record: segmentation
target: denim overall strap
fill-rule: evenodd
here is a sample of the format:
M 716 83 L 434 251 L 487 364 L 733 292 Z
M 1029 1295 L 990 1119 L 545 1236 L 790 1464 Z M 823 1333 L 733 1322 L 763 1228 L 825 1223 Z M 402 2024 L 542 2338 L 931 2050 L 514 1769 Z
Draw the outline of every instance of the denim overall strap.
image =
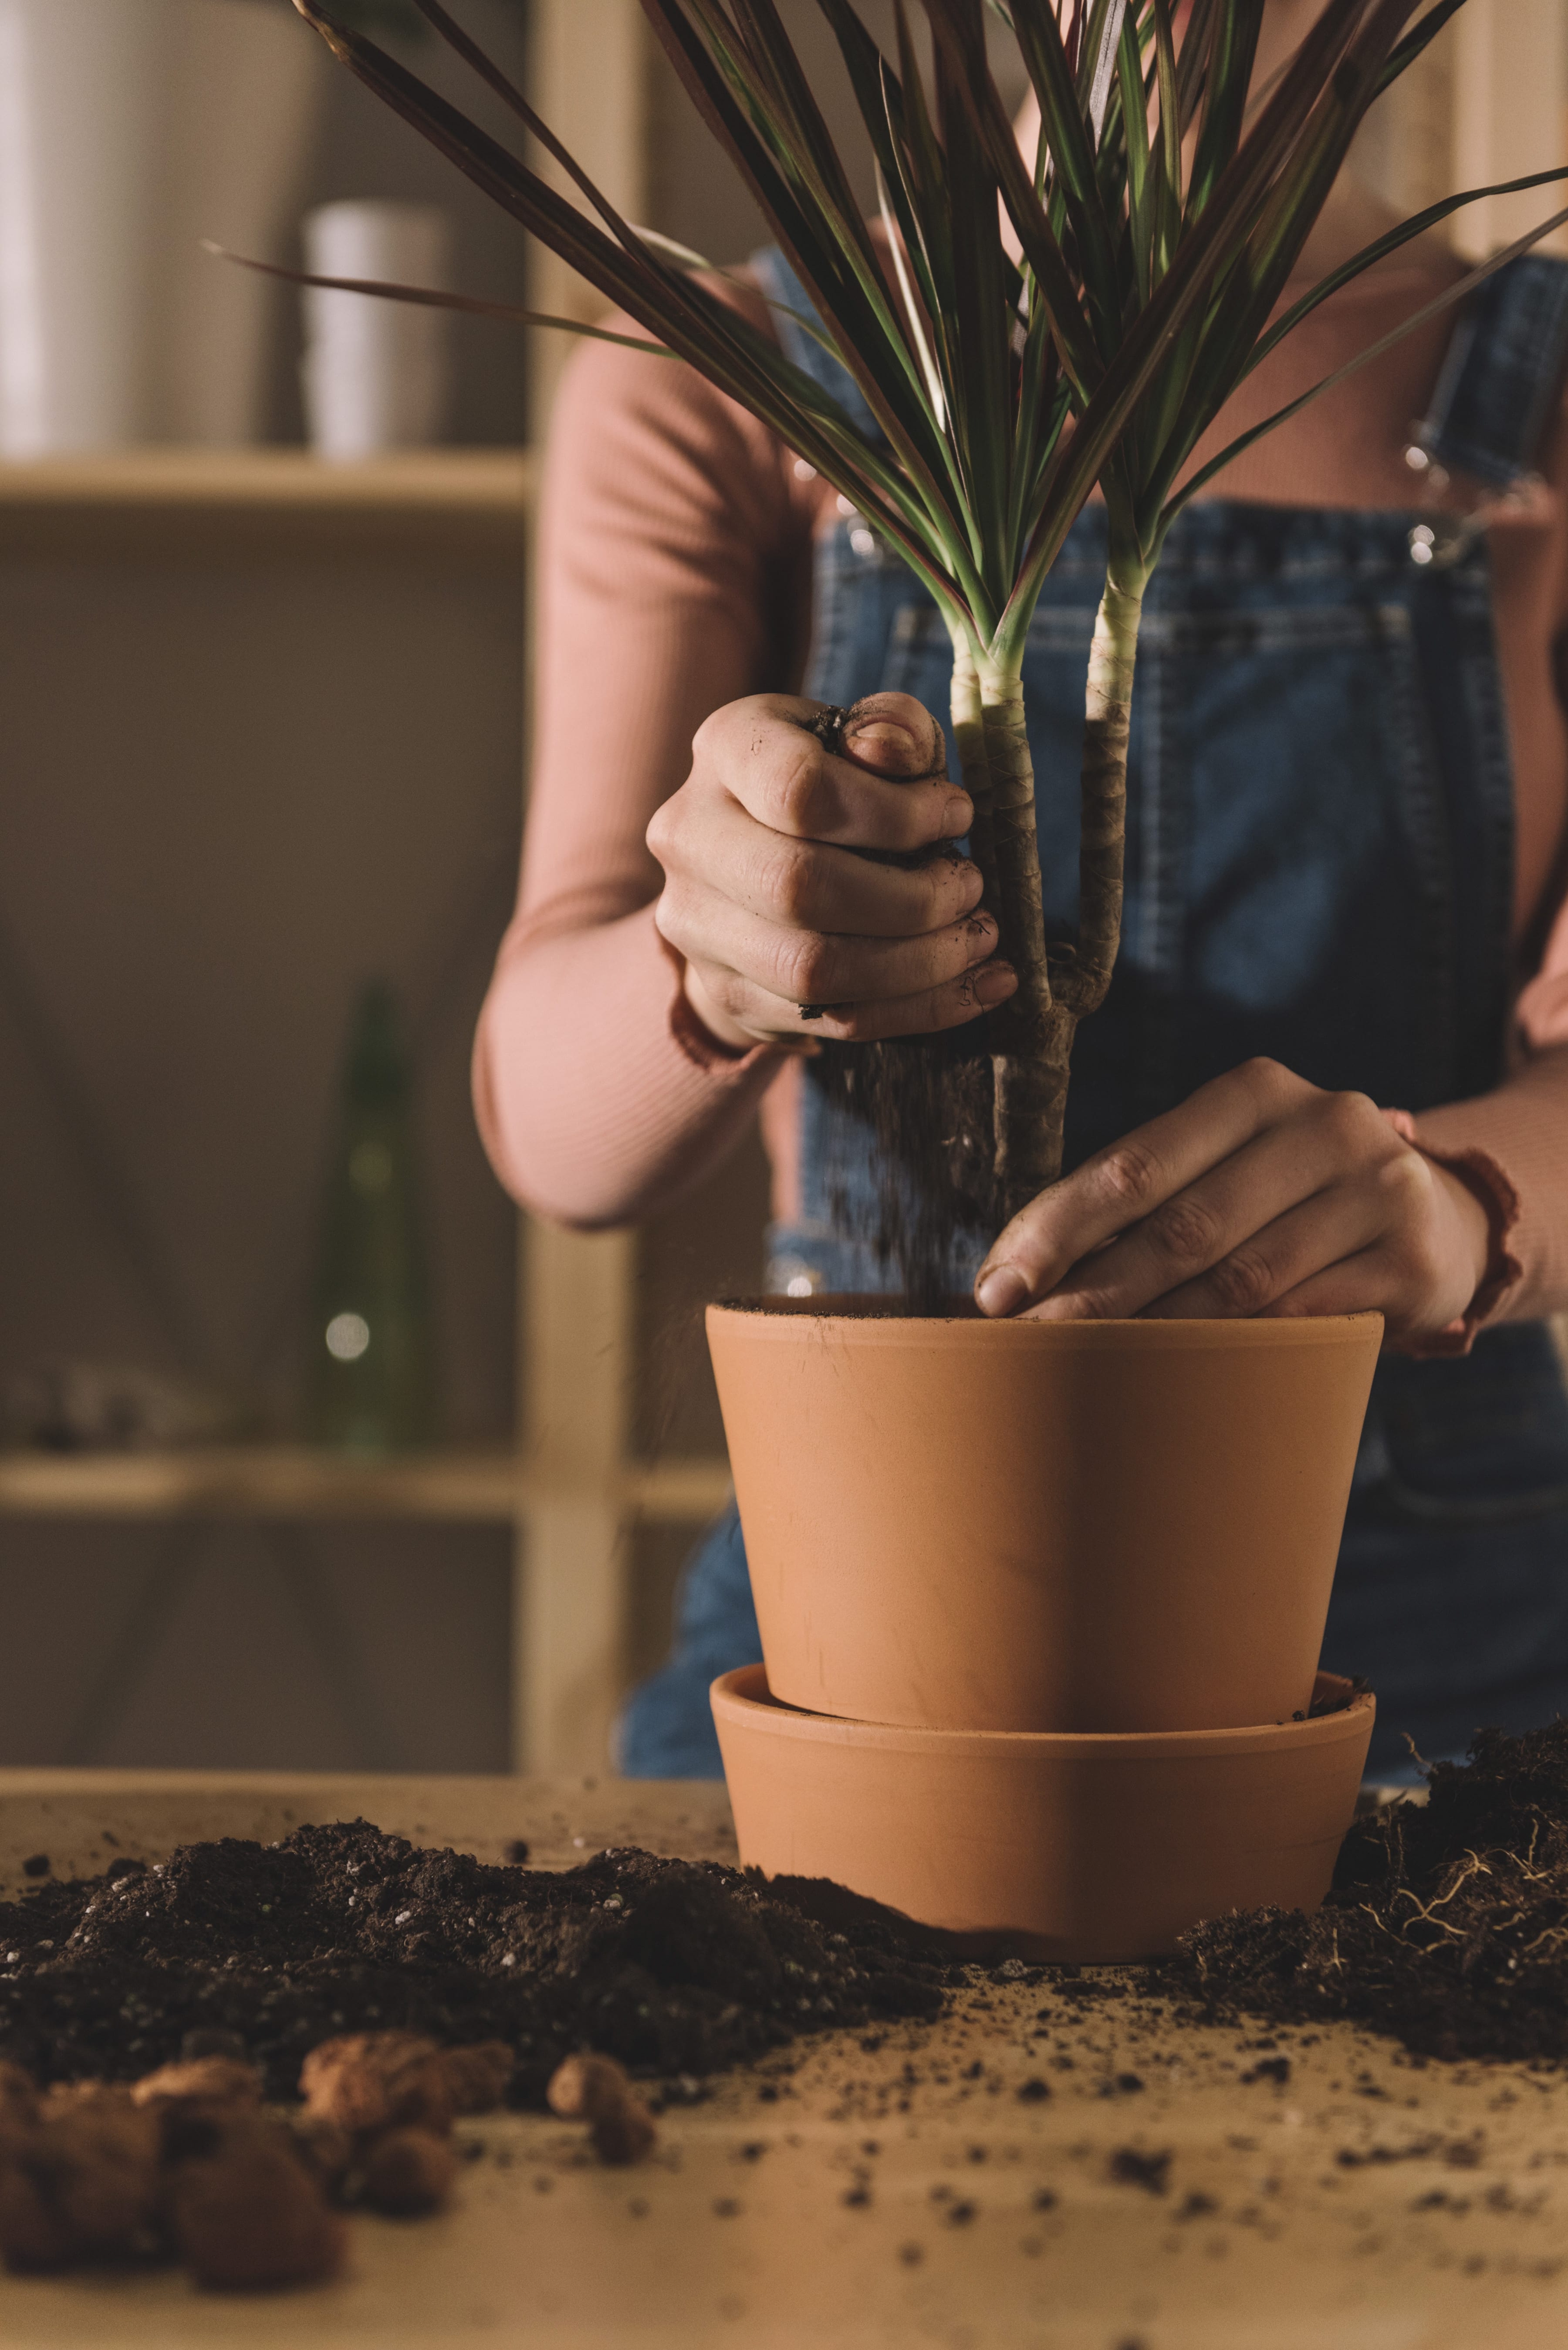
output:
M 773 325 L 784 356 L 799 368 L 836 401 L 868 443 L 886 447 L 886 438 L 863 392 L 847 369 L 819 338 L 813 327 L 817 316 L 808 293 L 781 250 L 772 245 L 753 255 L 747 266 L 768 304 Z
M 1500 1078 L 1508 1000 L 1513 872 L 1512 784 L 1484 531 L 1462 533 L 1436 557 L 1420 510 L 1326 511 L 1206 499 L 1179 515 L 1145 603 L 1129 757 L 1126 918 L 1111 995 L 1076 1039 L 1066 1141 L 1072 1164 L 1252 1054 L 1270 1054 L 1319 1085 L 1412 1110 L 1485 1091 Z M 1483 1335 L 1468 1359 L 1380 1366 L 1342 1549 L 1324 1661 L 1367 1675 L 1380 1694 L 1374 1775 L 1399 1776 L 1407 1732 L 1427 1757 L 1459 1752 L 1483 1720 L 1519 1729 L 1568 1708 L 1568 1406 L 1548 1333 L 1530 1324 Z M 1085 662 L 1106 559 L 1103 511 L 1082 515 L 1046 583 L 1027 647 L 1023 679 L 1048 922 L 1062 936 L 1075 921 L 1078 765 Z M 952 654 L 934 602 L 897 560 L 845 516 L 818 543 L 808 694 L 843 704 L 876 688 L 903 689 L 945 713 Z M 1503 270 L 1463 321 L 1434 407 L 1436 451 L 1491 481 L 1529 468 L 1551 398 L 1529 363 L 1531 343 L 1559 313 L 1568 265 L 1534 263 Z M 737 1524 L 732 1515 L 697 1557 L 685 1586 L 674 1660 L 628 1709 L 621 1760 L 632 1773 L 719 1767 L 705 1697 L 712 1675 L 760 1654 Z M 873 1236 L 879 1180 L 868 1133 L 827 1097 L 804 1066 L 799 1222 L 773 1233 L 773 1285 L 798 1292 L 888 1286 Z M 785 348 L 849 409 L 844 370 L 781 311 Z M 759 274 L 792 310 L 805 297 L 784 265 Z M 961 1243 L 951 1274 L 964 1286 L 987 1241 Z
M 1432 462 L 1466 473 L 1491 488 L 1506 488 L 1534 470 L 1568 370 L 1568 260 L 1527 254 L 1498 271 L 1470 296 L 1449 349 L 1426 416 L 1416 428 L 1415 442 Z

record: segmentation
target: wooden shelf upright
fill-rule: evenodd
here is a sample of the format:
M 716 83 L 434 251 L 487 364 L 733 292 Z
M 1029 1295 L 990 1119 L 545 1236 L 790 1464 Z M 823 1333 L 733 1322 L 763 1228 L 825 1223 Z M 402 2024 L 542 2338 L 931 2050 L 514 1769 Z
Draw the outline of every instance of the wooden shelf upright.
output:
M 513 1760 L 519 1771 L 600 1771 L 621 1680 L 626 1538 L 637 1523 L 700 1523 L 723 1507 L 730 1483 L 723 1461 L 640 1461 L 627 1455 L 636 1243 L 630 1234 L 579 1237 L 523 1218 L 517 1331 L 525 1419 L 514 1448 L 446 1450 L 382 1461 L 358 1460 L 284 1444 L 95 1454 L 0 1453 L 0 1518 L 419 1520 L 507 1525 L 514 1536 Z M 293 559 L 430 548 L 453 560 L 520 568 L 526 562 L 535 463 L 528 449 L 422 451 L 352 464 L 327 464 L 303 450 L 149 448 L 0 466 L 0 556 L 43 552 L 78 559 Z

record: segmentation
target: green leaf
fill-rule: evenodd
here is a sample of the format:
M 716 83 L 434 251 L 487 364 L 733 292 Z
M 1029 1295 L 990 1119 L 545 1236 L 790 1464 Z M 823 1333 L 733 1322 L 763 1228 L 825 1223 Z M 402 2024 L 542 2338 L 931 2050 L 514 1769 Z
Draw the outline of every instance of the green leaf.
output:
M 1093 135 L 1084 114 L 1052 0 L 1014 0 L 1013 21 L 1022 56 L 1037 99 L 1057 181 L 1077 246 L 1078 262 L 1102 359 L 1114 345 L 1121 325 L 1113 242 L 1097 182 Z M 935 31 L 955 55 L 955 69 L 975 83 L 992 84 L 982 42 L 976 50 L 953 0 L 924 0 Z
M 746 85 L 746 62 L 732 50 L 711 57 L 679 0 L 644 0 L 644 5 L 680 78 L 742 171 L 781 245 L 833 334 L 836 348 L 899 457 L 968 554 L 968 522 L 950 447 L 934 424 L 927 406 L 917 359 L 898 325 L 872 261 L 875 292 L 868 286 L 858 250 L 848 254 L 837 237 L 838 223 L 790 186 L 753 130 L 731 84 Z M 701 0 L 703 16 L 711 22 L 718 11 Z M 865 237 L 858 225 L 852 243 Z
M 1169 268 L 1180 231 L 1183 211 L 1181 134 L 1168 0 L 1152 0 L 1159 132 L 1155 146 L 1155 197 L 1154 240 L 1150 264 L 1151 288 L 1158 285 Z
M 1364 247 L 1324 277 L 1284 314 L 1254 348 L 1245 371 L 1248 375 L 1321 304 L 1383 259 L 1438 225 L 1469 204 L 1492 197 L 1519 193 L 1568 179 L 1568 165 L 1451 195 L 1424 210 Z M 1523 242 L 1509 248 L 1507 258 L 1516 257 L 1562 222 L 1558 219 L 1530 234 Z M 1490 273 L 1490 265 L 1480 276 L 1464 281 L 1467 286 Z
M 418 287 L 394 282 L 325 276 L 244 255 L 205 237 L 199 241 L 202 251 L 244 269 L 302 286 L 342 291 L 417 306 L 440 308 L 528 327 L 548 328 L 629 348 L 644 356 L 676 357 L 670 348 L 643 338 L 626 335 L 585 322 L 443 289 Z
M 1188 209 L 1193 218 L 1200 213 L 1236 152 L 1244 124 L 1265 0 L 1238 0 L 1238 5 L 1222 7 L 1217 13 L 1208 60 L 1203 100 Z
M 1136 24 L 1130 14 L 1124 18 L 1117 59 L 1129 238 L 1137 306 L 1147 305 L 1153 284 L 1154 199 L 1147 122 L 1147 101 Z
M 349 28 L 369 35 L 414 39 L 423 38 L 426 28 L 418 9 L 418 0 L 337 0 L 341 18 Z
M 1079 100 L 1095 140 L 1099 140 L 1112 94 L 1122 24 L 1127 13 L 1128 0 L 1094 0 L 1093 9 L 1084 27 L 1078 75 Z
M 1012 129 L 988 69 L 977 75 L 962 72 L 966 58 L 961 44 L 959 51 L 962 98 L 972 112 L 977 131 L 983 141 L 1026 259 L 1045 300 L 1063 362 L 1085 399 L 1102 373 L 1102 362 L 1069 261 L 1056 236 L 1048 213 L 1020 156 Z M 943 35 L 933 0 L 925 0 L 940 38 Z
M 1196 117 L 1207 88 L 1215 41 L 1222 16 L 1226 14 L 1226 0 L 1191 0 L 1178 65 L 1178 92 L 1182 132 L 1184 137 Z
M 1437 0 L 1430 10 L 1393 51 L 1380 78 L 1378 88 L 1379 95 L 1409 67 L 1465 4 L 1467 0 Z
M 1264 202 L 1236 276 L 1235 291 L 1218 306 L 1187 387 L 1184 403 L 1168 405 L 1161 419 L 1161 447 L 1147 467 L 1139 504 L 1145 528 L 1154 530 L 1166 496 L 1198 441 L 1243 378 L 1314 224 L 1345 161 L 1354 137 L 1380 85 L 1381 72 L 1402 16 L 1410 13 L 1403 0 L 1384 0 L 1357 37 L 1310 118 L 1295 153 Z
M 426 24 L 475 72 L 521 120 L 598 213 L 613 234 L 621 237 L 626 225 L 564 145 L 506 75 L 452 18 L 440 0 L 410 0 Z M 315 22 L 326 12 L 304 6 L 296 0 L 302 13 Z
M 296 5 L 352 71 L 496 201 L 648 330 L 763 421 L 867 514 L 926 581 L 945 610 L 966 612 L 980 590 L 961 527 L 955 532 L 940 494 L 921 498 L 903 472 L 867 445 L 818 386 L 734 309 L 645 250 L 623 224 L 626 245 L 618 244 L 567 201 L 397 61 L 333 20 L 317 0 L 296 0 Z
M 1006 556 L 1006 518 L 1010 486 L 1008 457 L 1012 437 L 1011 325 L 1017 306 L 1003 286 L 1004 257 L 998 234 L 999 191 L 954 80 L 950 57 L 939 44 L 935 62 L 937 93 L 950 202 L 955 266 L 953 352 L 961 388 L 967 489 L 973 508 L 977 553 L 997 610 L 1001 608 L 1013 582 L 999 573 Z M 973 35 L 983 47 L 983 28 L 977 0 L 970 0 Z
M 1161 517 L 1161 539 L 1172 520 L 1216 475 L 1247 450 L 1325 393 L 1383 355 L 1568 221 L 1566 207 L 1459 280 L 1386 335 L 1262 421 L 1238 437 L 1198 472 L 1168 504 Z M 1501 194 L 1550 179 L 1568 179 L 1568 165 L 1555 172 L 1534 176 L 1531 181 L 1501 183 L 1451 201 L 1449 209 L 1490 194 Z
M 1262 0 L 1189 0 L 1179 36 L 1176 0 L 1019 0 L 992 11 L 1012 26 L 1042 112 L 1035 168 L 1022 158 L 985 57 L 983 0 L 923 0 L 937 41 L 931 95 L 898 0 L 896 61 L 883 57 L 854 0 L 817 0 L 837 42 L 877 172 L 887 250 L 871 234 L 775 0 L 642 0 L 646 12 L 693 102 L 742 173 L 807 292 L 814 314 L 800 323 L 844 360 L 888 445 L 867 444 L 829 398 L 700 272 L 701 256 L 626 223 L 439 0 L 417 0 L 423 16 L 556 158 L 587 212 L 370 44 L 332 21 L 328 0 L 297 0 L 358 75 L 649 334 L 763 420 L 857 505 L 930 586 L 949 621 L 1000 658 L 1012 658 L 1051 561 L 1096 481 L 1105 488 L 1121 562 L 1142 557 L 1166 525 L 1169 484 L 1243 376 L 1339 284 L 1447 211 L 1436 206 L 1275 319 L 1272 314 L 1366 108 L 1459 5 L 1441 0 L 1411 27 L 1421 0 L 1325 0 L 1289 65 L 1254 104 L 1251 92 Z M 998 233 L 998 198 L 1020 239 L 1022 272 L 1004 255 Z

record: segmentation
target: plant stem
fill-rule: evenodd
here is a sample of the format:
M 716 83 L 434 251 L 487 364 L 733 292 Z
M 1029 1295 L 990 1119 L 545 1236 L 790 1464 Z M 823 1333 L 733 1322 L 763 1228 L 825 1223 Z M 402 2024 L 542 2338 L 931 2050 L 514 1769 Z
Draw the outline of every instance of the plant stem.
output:
M 1148 569 L 1140 557 L 1117 559 L 1114 552 L 1094 632 L 1085 690 L 1085 717 L 1080 782 L 1079 915 L 1075 941 L 1052 948 L 1049 954 L 1051 1032 L 1038 1046 L 1045 1097 L 1038 1108 L 1042 1129 L 1039 1154 L 1031 1160 L 1032 1190 L 1018 1201 L 1010 1184 L 1004 1195 L 1010 1213 L 1061 1175 L 1071 1052 L 1077 1024 L 1100 1007 L 1108 988 L 1120 941 L 1125 851 L 1127 765 L 1138 629 Z
M 997 916 L 1000 951 L 1019 972 L 1017 993 L 990 1015 L 994 1085 L 995 1175 L 999 1212 L 1008 1219 L 1061 1175 L 1071 1052 L 1078 1022 L 1101 1006 L 1119 945 L 1123 889 L 1127 762 L 1137 637 L 1148 567 L 1140 554 L 1114 551 L 1096 625 L 1087 675 L 1081 783 L 1079 920 L 1075 941 L 1048 947 L 1045 936 L 1031 759 L 1024 718 L 1020 655 L 1016 661 L 992 659 L 955 631 L 951 715 L 965 783 L 977 809 L 971 846 L 985 883 L 983 901 Z
M 951 723 L 964 785 L 973 803 L 974 814 L 969 835 L 970 853 L 983 877 L 982 906 L 994 916 L 999 912 L 991 779 L 986 755 L 980 683 L 975 651 L 967 638 L 955 627 L 953 633 L 954 664 L 950 697 Z
M 1000 1211 L 1009 1217 L 1049 1180 L 1060 1163 L 1060 1135 L 1052 1143 L 1051 1104 L 1065 1097 L 1066 1061 L 1073 1027 L 1052 1001 L 1034 813 L 1033 773 L 1025 730 L 1020 659 L 999 660 L 955 632 L 952 718 L 966 784 L 977 808 L 971 847 L 985 884 L 983 901 L 999 920 L 999 951 L 1020 975 L 1016 994 L 989 1016 L 994 1087 L 995 1177 Z
M 1086 680 L 1085 733 L 1081 775 L 1079 917 L 1075 943 L 1053 952 L 1052 975 L 1056 996 L 1081 1020 L 1104 1002 L 1119 945 L 1123 893 L 1127 765 L 1137 640 L 1147 568 L 1139 558 L 1113 559 L 1096 619 Z

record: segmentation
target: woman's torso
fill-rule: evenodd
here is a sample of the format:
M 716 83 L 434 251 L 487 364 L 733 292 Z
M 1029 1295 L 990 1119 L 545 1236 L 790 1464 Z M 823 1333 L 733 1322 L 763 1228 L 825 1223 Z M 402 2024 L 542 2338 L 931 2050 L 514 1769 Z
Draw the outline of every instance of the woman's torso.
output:
M 1068 1117 L 1068 1161 L 1076 1161 L 1252 1054 L 1268 1054 L 1318 1084 L 1415 1111 L 1487 1090 L 1501 1076 L 1514 966 L 1517 870 L 1514 782 L 1489 534 L 1417 507 L 1350 510 L 1213 498 L 1179 517 L 1145 604 L 1128 765 L 1127 891 L 1122 945 L 1107 1003 L 1077 1034 Z M 1521 1726 L 1568 1700 L 1568 1408 L 1555 1351 L 1542 1326 L 1487 1334 L 1466 1360 L 1384 1365 L 1369 1414 L 1325 1651 L 1329 1662 L 1367 1673 L 1385 1696 L 1377 1768 L 1397 1771 L 1407 1730 L 1430 1752 L 1460 1749 L 1481 1717 Z M 951 652 L 935 605 L 851 515 L 819 538 L 809 695 L 835 703 L 893 687 L 945 709 Z M 1048 926 L 1070 937 L 1076 892 L 1078 761 L 1086 652 L 1104 573 L 1104 517 L 1083 515 L 1044 592 L 1023 665 Z M 880 1173 L 869 1137 L 806 1064 L 801 1077 L 791 1219 L 774 1229 L 773 1280 L 787 1290 L 886 1289 L 895 1278 L 878 1243 Z M 1449 396 L 1479 474 L 1501 478 L 1528 454 L 1530 384 L 1490 370 L 1481 349 Z M 1539 264 L 1501 305 L 1493 330 L 1507 344 L 1511 305 L 1550 296 L 1568 348 L 1568 268 Z M 966 1284 L 990 1238 L 978 1231 L 957 1246 L 952 1279 Z

